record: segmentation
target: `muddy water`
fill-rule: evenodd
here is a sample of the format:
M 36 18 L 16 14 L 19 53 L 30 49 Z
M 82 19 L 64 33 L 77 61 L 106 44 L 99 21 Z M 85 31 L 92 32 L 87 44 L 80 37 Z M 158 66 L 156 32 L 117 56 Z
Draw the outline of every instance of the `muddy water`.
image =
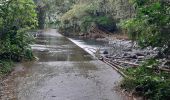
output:
M 51 29 L 51 30 L 46 31 L 39 35 L 36 41 L 36 45 L 32 45 L 35 55 L 40 59 L 33 62 L 28 62 L 20 64 L 17 64 L 15 69 L 7 79 L 2 82 L 1 87 L 0 96 L 2 100 L 127 100 L 123 96 L 116 92 L 115 89 L 116 84 L 122 77 L 115 71 L 107 65 L 97 60 L 96 60 L 82 49 L 80 48 L 63 36 L 57 33 L 56 30 Z

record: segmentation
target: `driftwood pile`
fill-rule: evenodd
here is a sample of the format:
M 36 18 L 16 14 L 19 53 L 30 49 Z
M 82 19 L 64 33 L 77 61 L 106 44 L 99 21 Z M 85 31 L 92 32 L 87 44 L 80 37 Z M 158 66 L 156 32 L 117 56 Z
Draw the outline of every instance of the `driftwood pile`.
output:
M 99 52 L 96 54 L 98 58 L 106 63 L 110 64 L 115 67 L 119 69 L 123 69 L 131 67 L 137 67 L 141 64 L 146 60 L 156 56 L 158 54 L 158 50 L 157 48 L 153 48 L 149 47 L 144 49 L 139 48 L 137 45 L 138 44 L 133 44 L 132 42 L 127 40 L 113 40 L 109 42 L 110 43 L 104 46 L 106 47 L 101 47 Z M 159 62 L 160 62 L 159 69 L 167 71 L 170 71 L 170 61 L 166 59 L 160 59 Z M 133 45 L 132 47 L 132 43 Z

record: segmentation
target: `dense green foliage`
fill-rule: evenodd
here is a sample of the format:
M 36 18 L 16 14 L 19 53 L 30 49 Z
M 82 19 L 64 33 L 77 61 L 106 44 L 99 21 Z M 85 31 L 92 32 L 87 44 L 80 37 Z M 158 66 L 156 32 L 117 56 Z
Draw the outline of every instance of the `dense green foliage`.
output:
M 146 47 L 150 46 L 155 47 L 159 47 L 161 53 L 167 59 L 170 54 L 170 2 L 167 0 L 129 0 L 131 3 L 128 2 L 128 0 L 0 0 L 0 74 L 8 73 L 11 69 L 12 61 L 17 61 L 29 60 L 33 59 L 33 56 L 31 48 L 29 45 L 32 41 L 32 37 L 27 31 L 31 29 L 38 25 L 41 30 L 48 26 L 48 24 L 56 24 L 60 32 L 68 34 L 72 33 L 76 33 L 76 35 L 80 33 L 87 34 L 91 33 L 95 34 L 92 30 L 97 28 L 97 29 L 109 32 L 113 32 L 117 30 L 117 23 L 121 26 L 122 30 L 125 30 L 133 40 L 136 40 L 141 47 Z M 122 87 L 134 92 L 135 93 L 143 96 L 147 99 L 158 100 L 166 100 L 170 99 L 170 78 L 169 73 L 163 72 L 158 69 L 158 62 L 154 59 L 155 60 L 150 60 L 141 66 L 137 68 L 129 68 L 124 72 L 131 78 L 127 78 L 123 80 Z
M 170 6 L 170 2 L 167 0 L 131 0 L 131 1 L 134 5 L 136 8 L 136 15 L 134 18 L 124 21 L 120 24 L 127 32 L 133 40 L 137 40 L 138 42 L 141 47 L 146 47 L 150 46 L 155 47 L 159 47 L 160 51 L 158 57 L 163 57 L 168 59 L 168 55 L 170 55 Z M 136 69 L 132 68 L 127 69 L 125 72 L 131 78 L 127 78 L 123 80 L 123 82 L 122 87 L 135 92 L 140 95 L 144 96 L 146 99 L 157 100 L 169 100 L 170 98 L 170 78 L 169 73 L 163 72 L 159 70 L 158 66 L 158 62 L 155 60 L 149 60 L 151 61 L 146 61 L 146 63 Z
M 53 3 L 50 3 L 50 7 L 47 12 L 48 12 L 46 16 L 46 22 L 51 23 L 49 24 L 53 23 L 57 24 L 58 28 L 59 28 L 60 32 L 65 33 L 89 33 L 90 29 L 95 27 L 105 31 L 109 31 L 112 32 L 116 30 L 116 23 L 117 21 L 131 17 L 132 17 L 133 13 L 133 8 L 128 1 L 112 0 L 51 0 L 45 0 Z
M 49 2 L 53 0 L 48 1 L 50 0 L 34 0 L 34 1 L 36 5 L 37 16 L 38 22 L 38 28 L 40 29 L 44 29 L 45 28 L 46 14 L 48 10 L 48 7 L 50 7 Z
M 130 68 L 125 71 L 125 73 L 131 78 L 127 78 L 123 80 L 122 87 L 128 89 L 128 91 L 133 91 L 134 93 L 134 94 L 143 96 L 147 99 L 156 100 L 169 100 L 170 98 L 170 78 L 169 73 L 161 71 L 157 68 L 157 66 L 158 62 L 156 60 L 152 59 L 148 61 L 146 61 L 146 63 L 139 67 L 134 69 L 135 68 Z
M 0 44 L 1 42 L 0 49 L 0 58 L 3 59 L 10 59 L 16 61 L 20 61 L 28 55 L 28 52 L 31 52 L 31 50 L 29 46 L 30 40 L 29 40 L 30 38 L 26 31 L 32 28 L 34 28 L 37 23 L 36 20 L 36 15 L 34 2 L 31 0 L 13 0 L 9 1 L 3 2 L 1 4 L 0 14 L 1 12 L 0 20 L 1 18 L 1 24 L 0 29 L 1 37 Z M 30 56 L 29 58 L 31 58 Z
M 170 47 L 170 38 L 169 40 L 170 34 L 170 2 L 169 2 L 166 0 L 154 0 L 156 1 L 150 0 L 139 0 L 141 1 L 136 0 L 132 0 L 134 4 L 136 7 L 136 17 L 133 18 L 122 23 L 123 28 L 127 29 L 127 31 L 133 39 L 137 39 L 139 43 L 142 47 L 152 46 L 153 47 L 161 47 L 169 49 Z M 167 51 L 167 53 L 170 52 L 170 51 Z
M 14 64 L 10 61 L 4 60 L 6 61 L 3 60 L 2 62 L 0 59 L 0 78 L 2 74 L 3 75 L 10 72 L 12 70 L 12 66 Z
M 105 14 L 106 13 L 102 11 L 98 11 L 98 6 L 94 6 L 94 3 L 97 3 L 93 1 L 90 2 L 82 3 L 73 5 L 70 10 L 69 10 L 64 14 L 61 17 L 61 21 L 60 19 L 61 24 L 60 28 L 62 28 L 64 30 L 69 30 L 69 32 L 82 32 L 86 33 L 90 31 L 91 29 L 91 27 L 97 27 L 101 29 L 104 29 L 108 31 L 114 31 L 115 27 L 116 27 L 114 22 L 113 18 Z
M 5 68 L 7 66 L 9 66 L 7 62 L 6 64 L 6 60 L 9 61 L 21 61 L 25 59 L 32 59 L 33 57 L 32 51 L 29 45 L 31 43 L 32 39 L 31 35 L 28 34 L 27 31 L 33 28 L 37 25 L 37 19 L 34 2 L 31 0 L 1 0 L 0 3 L 0 60 L 2 64 L 0 65 L 0 72 L 4 72 L 10 67 Z M 1 67 L 4 67 L 4 69 L 5 71 L 3 71 Z M 3 63 L 4 66 L 2 66 Z

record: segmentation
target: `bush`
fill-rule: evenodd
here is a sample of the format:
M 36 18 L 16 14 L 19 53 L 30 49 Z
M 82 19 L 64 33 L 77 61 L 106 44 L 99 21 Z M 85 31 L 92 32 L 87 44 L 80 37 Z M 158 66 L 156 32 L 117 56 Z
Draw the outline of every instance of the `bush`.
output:
M 33 59 L 33 56 L 31 52 L 31 47 L 29 45 L 33 39 L 30 35 L 27 34 L 29 33 L 24 33 L 20 32 L 22 33 L 17 33 L 15 36 L 11 37 L 9 36 L 11 35 L 7 35 L 2 39 L 0 41 L 1 45 L 0 46 L 0 58 L 1 60 L 5 59 L 7 60 L 18 61 L 16 62 L 26 59 L 31 59 L 29 60 Z
M 26 57 L 28 53 L 28 50 L 31 51 L 30 49 L 31 49 L 29 45 L 30 44 L 32 40 L 31 36 L 27 33 L 27 31 L 36 27 L 37 23 L 37 15 L 35 9 L 36 6 L 35 5 L 33 1 L 34 0 L 8 0 L 1 2 L 0 9 L 1 16 L 0 17 L 0 35 L 1 33 L 0 40 L 0 60 L 5 60 L 20 61 L 24 59 L 25 58 L 34 58 L 29 55 L 29 57 Z
M 100 4 L 100 2 L 92 1 L 91 2 L 76 4 L 73 6 L 65 13 L 61 16 L 60 21 L 61 22 L 59 26 L 59 30 L 64 33 L 78 33 L 82 32 L 85 33 L 89 33 L 89 32 L 94 25 L 95 25 L 100 29 L 106 31 L 112 32 L 116 30 L 117 29 L 116 27 L 115 20 L 114 22 L 113 17 L 107 17 L 110 15 L 104 14 L 106 13 L 102 11 L 98 8 Z
M 89 33 L 92 27 L 96 27 L 96 26 L 100 29 L 104 31 L 107 31 L 112 32 L 117 30 L 116 24 L 115 23 L 113 19 L 109 17 L 105 16 L 102 16 L 90 15 L 91 14 L 84 16 L 78 19 L 75 18 L 69 21 L 68 20 L 62 23 L 60 23 L 59 31 L 63 33 L 78 33 L 82 32 L 85 33 Z
M 113 18 L 106 16 L 99 16 L 97 17 L 96 18 L 96 22 L 100 29 L 106 31 L 113 32 L 117 30 L 116 22 L 115 22 Z
M 4 74 L 9 73 L 12 69 L 12 67 L 13 63 L 11 61 L 7 60 L 0 60 L 0 76 Z
M 170 34 L 170 23 L 169 25 L 170 19 L 170 2 L 167 0 L 130 0 L 133 1 L 134 5 L 136 8 L 136 16 L 133 18 L 123 22 L 123 24 L 121 24 L 122 28 L 126 30 L 130 35 L 132 38 L 137 40 L 140 46 L 145 47 L 151 46 L 153 47 L 157 47 L 166 48 L 170 49 L 170 38 L 169 40 Z M 167 55 L 168 55 L 168 53 L 164 54 Z
M 125 73 L 131 78 L 125 78 L 122 82 L 121 86 L 129 91 L 134 91 L 136 94 L 144 96 L 146 99 L 155 100 L 169 100 L 170 98 L 170 80 L 169 73 L 158 71 L 155 66 L 158 64 L 155 60 L 151 59 L 153 60 L 146 61 L 148 62 L 139 67 L 134 69 L 135 68 L 130 68 L 125 71 Z

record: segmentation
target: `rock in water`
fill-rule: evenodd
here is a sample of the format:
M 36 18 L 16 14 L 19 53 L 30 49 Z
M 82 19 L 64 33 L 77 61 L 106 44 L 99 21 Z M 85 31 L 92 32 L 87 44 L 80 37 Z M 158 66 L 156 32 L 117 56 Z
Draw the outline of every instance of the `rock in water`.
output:
M 108 51 L 106 50 L 102 53 L 104 54 L 108 54 Z

